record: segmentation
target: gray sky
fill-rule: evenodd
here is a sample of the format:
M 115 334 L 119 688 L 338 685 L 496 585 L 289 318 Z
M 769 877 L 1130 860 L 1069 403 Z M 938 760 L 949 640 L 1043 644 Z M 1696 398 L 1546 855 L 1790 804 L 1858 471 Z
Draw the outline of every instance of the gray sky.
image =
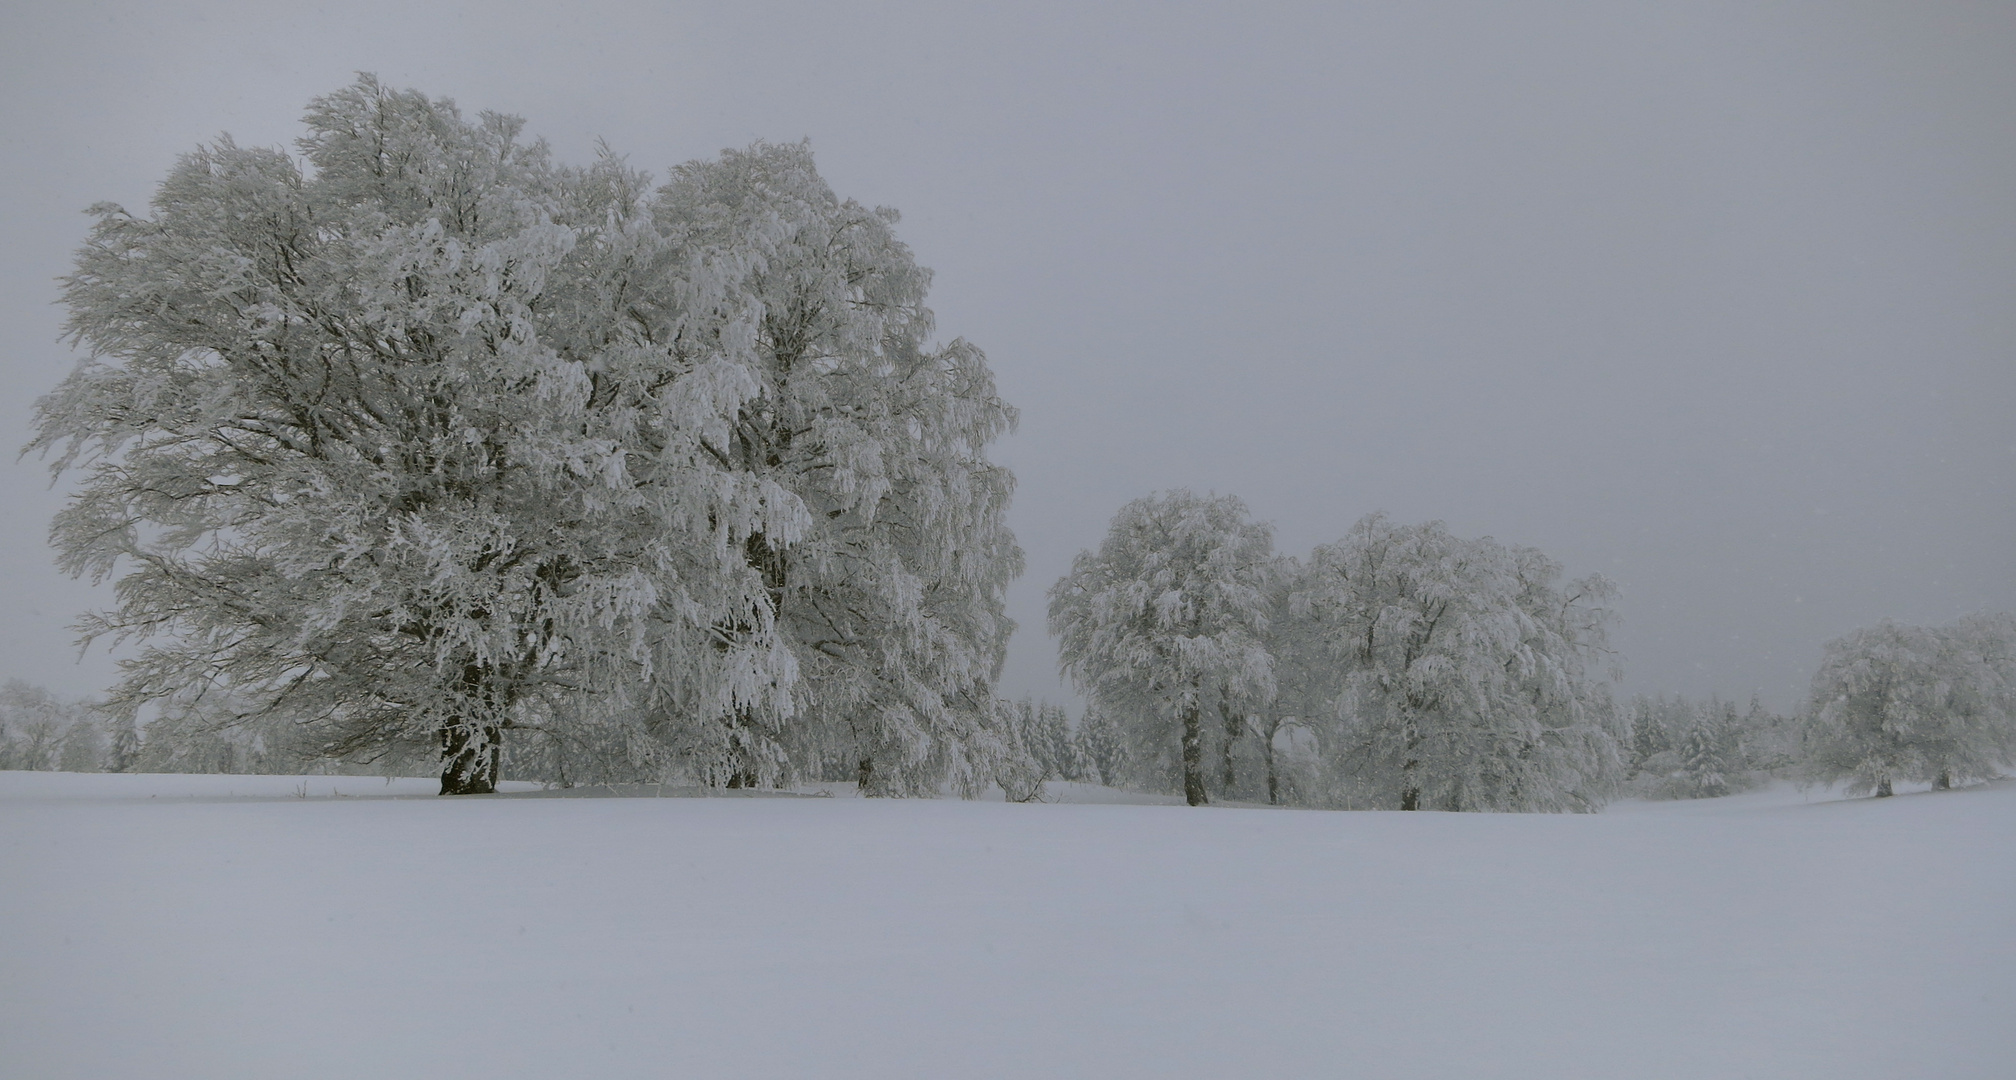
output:
M 981 344 L 1023 425 L 999 451 L 1021 482 L 1011 520 L 1030 558 L 1010 605 L 1019 622 L 1004 690 L 1059 697 L 1041 595 L 1127 499 L 1173 485 L 1240 494 L 1294 552 L 1337 537 L 1372 509 L 1543 548 L 1576 574 L 1599 570 L 1620 582 L 1626 690 L 1799 699 L 1825 640 L 1880 618 L 1929 622 L 2016 605 L 2016 19 L 2016 5 L 1947 3 L 1093 4 L 432 3 L 27 3 L 0 9 L 0 438 L 22 445 L 31 404 L 69 369 L 53 298 L 95 200 L 142 206 L 177 155 L 227 130 L 243 144 L 291 145 L 304 104 L 364 71 L 481 109 L 519 113 L 568 160 L 587 161 L 598 136 L 651 171 L 756 139 L 812 139 L 822 171 L 840 194 L 903 211 L 901 234 L 936 274 L 940 331 Z M 56 574 L 43 535 L 60 497 L 33 460 L 0 467 L 0 672 L 79 696 L 110 681 L 102 654 L 77 662 L 67 623 L 104 596 Z

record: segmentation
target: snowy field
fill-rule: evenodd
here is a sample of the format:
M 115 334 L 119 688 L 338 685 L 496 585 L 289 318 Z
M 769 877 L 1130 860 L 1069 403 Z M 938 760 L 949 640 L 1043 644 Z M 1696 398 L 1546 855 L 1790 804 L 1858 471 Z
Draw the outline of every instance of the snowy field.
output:
M 0 1076 L 17 1078 L 1130 1077 L 1603 1078 L 2005 1078 L 2016 1075 L 2016 785 L 1840 802 L 1787 790 L 1696 803 L 1624 804 L 1597 816 L 1335 813 L 1108 805 L 806 799 L 431 798 L 432 780 L 0 773 Z

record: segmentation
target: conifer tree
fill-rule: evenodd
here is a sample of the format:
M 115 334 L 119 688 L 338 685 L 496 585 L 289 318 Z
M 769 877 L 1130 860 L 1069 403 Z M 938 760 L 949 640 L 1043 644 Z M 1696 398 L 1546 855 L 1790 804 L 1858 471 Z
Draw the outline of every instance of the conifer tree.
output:
M 107 717 L 108 738 L 105 771 L 119 773 L 135 771 L 140 757 L 142 744 L 135 718 L 129 713 L 118 713 Z
M 1733 790 L 1732 775 L 1739 771 L 1735 728 L 1720 702 L 1711 702 L 1709 706 L 1698 711 L 1684 734 L 1679 750 L 1688 796 L 1711 798 L 1727 795 Z
M 1081 715 L 1073 736 L 1076 756 L 1083 762 L 1082 779 L 1095 784 L 1117 786 L 1124 782 L 1128 769 L 1125 738 L 1117 725 L 1105 712 L 1089 704 Z

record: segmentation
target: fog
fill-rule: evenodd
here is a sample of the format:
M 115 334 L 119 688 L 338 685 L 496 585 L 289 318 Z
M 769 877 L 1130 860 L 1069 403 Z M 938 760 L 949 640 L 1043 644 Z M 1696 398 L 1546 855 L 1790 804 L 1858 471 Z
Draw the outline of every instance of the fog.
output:
M 54 299 L 95 201 L 142 207 L 177 155 L 227 130 L 242 144 L 291 145 L 304 104 L 367 71 L 477 109 L 518 113 L 567 160 L 587 161 L 601 140 L 651 171 L 755 140 L 809 140 L 839 194 L 903 211 L 900 233 L 931 268 L 940 333 L 982 345 L 1022 425 L 997 451 L 1020 479 L 1011 521 L 1028 554 L 1003 692 L 1061 698 L 1042 596 L 1125 500 L 1176 485 L 1241 495 L 1292 553 L 1334 539 L 1371 510 L 1542 548 L 1577 574 L 1600 571 L 1619 583 L 1624 691 L 1763 696 L 1775 708 L 1797 705 L 1825 640 L 1885 618 L 1924 623 L 2016 604 L 2016 91 L 2016 8 L 1992 5 L 1730 4 L 1042 5 L 576 3 L 561 7 L 358 2 L 343 5 L 13 4 L 0 16 L 0 344 L 7 356 L 0 436 L 25 444 L 31 407 L 73 364 Z M 38 460 L 1 467 L 0 673 L 83 695 L 111 679 L 103 650 L 78 660 L 68 623 L 110 595 L 58 574 L 43 537 L 61 495 Z

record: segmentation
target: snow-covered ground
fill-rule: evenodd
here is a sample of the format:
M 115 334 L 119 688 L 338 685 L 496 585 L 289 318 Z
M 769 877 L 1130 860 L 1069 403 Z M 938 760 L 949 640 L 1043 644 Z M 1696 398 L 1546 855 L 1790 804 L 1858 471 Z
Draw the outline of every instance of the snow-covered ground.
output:
M 1634 1078 L 2016 1077 L 2016 782 L 1871 802 L 1774 792 L 1696 803 L 1629 804 L 1597 816 L 1280 812 L 1157 806 L 809 799 L 426 799 L 431 780 L 0 774 L 0 1075 L 10 1078 L 1103 1077 Z

